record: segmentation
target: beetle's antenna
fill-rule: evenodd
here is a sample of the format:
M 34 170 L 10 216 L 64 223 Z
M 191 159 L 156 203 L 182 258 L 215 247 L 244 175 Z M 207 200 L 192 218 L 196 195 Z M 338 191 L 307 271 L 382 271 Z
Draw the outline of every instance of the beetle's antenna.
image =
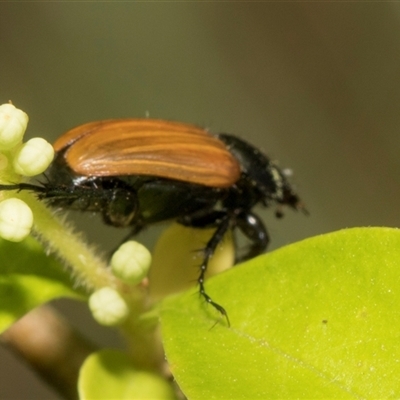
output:
M 297 209 L 303 213 L 303 214 L 308 216 L 310 214 L 309 212 L 306 208 L 304 204 L 305 203 L 299 202 L 297 206 Z

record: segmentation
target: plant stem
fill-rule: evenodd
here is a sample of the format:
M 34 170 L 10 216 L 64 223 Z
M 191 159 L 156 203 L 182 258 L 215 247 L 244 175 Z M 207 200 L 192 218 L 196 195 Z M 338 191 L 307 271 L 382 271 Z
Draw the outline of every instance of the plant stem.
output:
M 84 241 L 81 236 L 72 229 L 70 225 L 56 215 L 41 201 L 36 198 L 36 196 L 28 192 L 19 192 L 18 197 L 29 205 L 34 215 L 34 230 L 39 239 L 43 242 L 50 251 L 54 252 L 72 269 L 72 273 L 80 284 L 92 290 L 99 289 L 105 286 L 116 287 L 118 280 L 112 275 L 104 261 L 99 257 L 95 253 Z

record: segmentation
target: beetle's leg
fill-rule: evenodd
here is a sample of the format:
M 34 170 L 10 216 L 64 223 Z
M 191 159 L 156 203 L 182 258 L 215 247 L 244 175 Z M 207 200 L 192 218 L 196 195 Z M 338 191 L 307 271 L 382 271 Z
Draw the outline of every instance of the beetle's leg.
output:
M 257 215 L 250 212 L 246 212 L 238 216 L 236 220 L 237 226 L 240 230 L 251 242 L 250 246 L 246 253 L 239 257 L 237 261 L 243 261 L 249 259 L 258 255 L 262 253 L 266 249 L 270 239 L 264 224 L 261 219 Z
M 230 323 L 226 310 L 220 305 L 212 300 L 212 298 L 205 292 L 205 276 L 208 266 L 209 261 L 212 257 L 218 245 L 222 240 L 227 231 L 231 228 L 232 222 L 232 216 L 228 215 L 225 211 L 218 211 L 202 210 L 199 212 L 179 219 L 178 222 L 185 226 L 188 226 L 196 228 L 204 228 L 217 227 L 217 228 L 207 243 L 204 249 L 204 258 L 200 268 L 200 274 L 198 278 L 199 292 L 202 297 L 226 318 L 229 327 Z
M 45 186 L 40 186 L 27 183 L 18 183 L 20 184 L 0 185 L 0 191 L 5 190 L 7 191 L 16 190 L 18 191 L 25 190 L 36 192 L 45 192 L 46 190 Z
M 201 296 L 218 311 L 225 317 L 229 327 L 230 323 L 226 310 L 223 307 L 212 300 L 210 296 L 206 293 L 204 284 L 205 278 L 205 274 L 207 270 L 209 261 L 215 252 L 218 245 L 222 240 L 224 236 L 229 229 L 231 225 L 231 217 L 225 214 L 225 216 L 220 219 L 218 226 L 216 230 L 213 234 L 209 241 L 208 241 L 204 250 L 204 258 L 200 268 L 200 274 L 198 278 L 199 290 Z
M 118 227 L 126 227 L 133 225 L 138 216 L 138 202 L 136 192 L 125 189 L 126 188 L 118 188 L 108 189 L 102 191 L 104 198 L 101 200 L 105 203 L 102 208 L 103 219 L 106 224 Z
M 226 217 L 227 213 L 224 211 L 215 211 L 206 209 L 199 212 L 191 214 L 188 216 L 184 216 L 178 219 L 178 223 L 179 223 L 185 226 L 196 228 L 209 228 L 219 226 L 221 220 Z

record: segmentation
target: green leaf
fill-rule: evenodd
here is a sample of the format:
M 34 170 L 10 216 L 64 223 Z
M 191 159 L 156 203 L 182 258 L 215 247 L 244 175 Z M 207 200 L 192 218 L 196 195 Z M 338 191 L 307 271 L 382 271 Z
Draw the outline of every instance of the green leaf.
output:
M 80 399 L 88 399 L 92 400 L 96 399 L 143 400 L 147 399 L 152 400 L 169 400 L 175 398 L 170 385 L 163 379 L 157 375 L 146 371 L 140 371 L 136 369 L 126 354 L 116 350 L 107 349 L 91 354 L 85 361 L 81 369 L 78 384 Z
M 208 293 L 228 310 L 231 326 L 227 327 L 223 319 L 191 291 L 164 301 L 161 315 L 163 336 L 168 360 L 178 384 L 189 399 L 263 399 L 348 398 L 357 399 L 400 398 L 400 230 L 387 228 L 354 228 L 312 238 L 283 248 L 252 260 L 240 266 L 209 280 L 206 286 Z
M 42 247 L 37 241 L 32 238 L 27 238 L 23 242 L 15 243 L 0 239 L 0 332 L 5 330 L 9 326 L 16 320 L 37 306 L 55 298 L 62 297 L 67 297 L 80 298 L 79 293 L 73 289 L 73 282 L 63 266 L 53 256 L 47 256 Z

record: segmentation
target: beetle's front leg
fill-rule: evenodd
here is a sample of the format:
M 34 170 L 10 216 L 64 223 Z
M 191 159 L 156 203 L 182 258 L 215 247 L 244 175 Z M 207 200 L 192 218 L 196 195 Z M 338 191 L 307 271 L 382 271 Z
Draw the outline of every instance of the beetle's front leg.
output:
M 195 228 L 208 228 L 217 227 L 217 228 L 207 243 L 204 249 L 204 258 L 200 268 L 200 274 L 197 281 L 199 286 L 199 292 L 202 297 L 226 318 L 229 326 L 230 324 L 226 310 L 220 305 L 212 300 L 212 298 L 206 293 L 205 286 L 205 276 L 208 266 L 210 260 L 214 254 L 218 245 L 223 239 L 226 233 L 232 227 L 232 216 L 221 210 L 214 210 L 204 209 L 194 214 L 180 218 L 178 222 L 185 226 L 189 226 Z
M 229 215 L 225 214 L 219 221 L 218 225 L 216 230 L 208 241 L 204 250 L 204 258 L 202 263 L 200 267 L 200 274 L 198 278 L 199 290 L 200 295 L 210 304 L 226 318 L 228 325 L 230 325 L 230 323 L 226 309 L 214 301 L 212 299 L 206 292 L 205 287 L 205 276 L 208 266 L 210 260 L 214 254 L 216 249 L 218 245 L 222 240 L 224 236 L 231 226 L 231 218 Z

